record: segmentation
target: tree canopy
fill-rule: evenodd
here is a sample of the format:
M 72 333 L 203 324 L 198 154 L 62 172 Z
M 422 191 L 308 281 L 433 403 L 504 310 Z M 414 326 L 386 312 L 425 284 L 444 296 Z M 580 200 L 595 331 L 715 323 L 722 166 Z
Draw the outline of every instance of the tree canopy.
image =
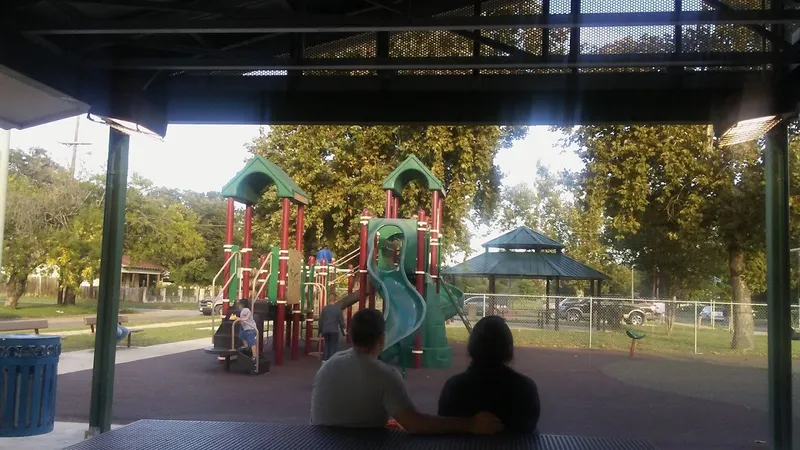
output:
M 383 214 L 385 197 L 379 183 L 410 154 L 416 155 L 443 183 L 446 195 L 443 224 L 443 248 L 446 253 L 466 249 L 469 244 L 469 233 L 465 218 L 479 223 L 491 220 L 498 207 L 501 172 L 493 162 L 497 151 L 525 135 L 527 129 L 513 127 L 395 126 L 276 126 L 253 142 L 249 150 L 267 158 L 279 166 L 310 195 L 312 203 L 306 210 L 304 248 L 309 252 L 326 246 L 341 255 L 358 246 L 359 218 L 364 207 L 379 217 Z M 256 208 L 258 220 L 254 221 L 254 243 L 264 248 L 278 243 L 280 221 L 279 204 L 272 189 L 267 191 Z M 430 214 L 431 194 L 417 183 L 412 183 L 404 190 L 400 204 L 399 217 L 410 217 L 421 208 Z

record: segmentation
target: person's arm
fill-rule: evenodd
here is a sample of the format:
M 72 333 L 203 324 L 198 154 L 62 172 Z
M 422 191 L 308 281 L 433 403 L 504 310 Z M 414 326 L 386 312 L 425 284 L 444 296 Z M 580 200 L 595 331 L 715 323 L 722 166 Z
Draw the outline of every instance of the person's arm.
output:
M 338 322 L 342 335 L 346 335 L 346 329 L 343 312 L 340 308 L 337 312 L 338 312 Z
M 387 377 L 383 401 L 387 411 L 409 434 L 453 434 L 460 433 L 491 434 L 502 431 L 502 424 L 494 415 L 487 413 L 480 413 L 468 418 L 447 418 L 421 413 L 415 407 L 408 394 L 407 390 L 399 373 L 393 370 L 391 376 Z

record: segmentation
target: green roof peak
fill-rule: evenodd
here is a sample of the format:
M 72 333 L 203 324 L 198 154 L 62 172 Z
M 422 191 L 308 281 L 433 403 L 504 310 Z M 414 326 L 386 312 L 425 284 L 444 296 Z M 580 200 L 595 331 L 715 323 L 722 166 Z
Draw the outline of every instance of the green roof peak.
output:
M 438 191 L 444 195 L 443 187 L 440 180 L 434 176 L 432 172 L 414 155 L 410 155 L 394 170 L 384 179 L 381 186 L 383 190 L 390 190 L 397 195 L 401 195 L 402 191 L 409 182 L 413 180 L 417 180 L 423 182 L 429 191 Z
M 252 205 L 256 204 L 260 197 L 267 188 L 272 185 L 276 186 L 278 198 L 288 198 L 297 203 L 305 205 L 310 203 L 308 196 L 281 168 L 262 156 L 256 154 L 245 166 L 241 171 L 222 188 L 221 195 L 225 198 L 232 198 L 241 203 Z
M 487 242 L 481 245 L 485 248 L 497 248 L 509 250 L 555 250 L 560 251 L 564 249 L 564 245 L 542 234 L 537 232 L 526 226 L 521 226 L 513 230 Z

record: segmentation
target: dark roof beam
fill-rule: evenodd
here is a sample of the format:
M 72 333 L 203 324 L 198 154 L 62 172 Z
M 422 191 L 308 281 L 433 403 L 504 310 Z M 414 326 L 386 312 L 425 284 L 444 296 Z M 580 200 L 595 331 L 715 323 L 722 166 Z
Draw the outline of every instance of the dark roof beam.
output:
M 574 61 L 569 61 L 565 55 L 536 56 L 530 57 L 432 57 L 410 58 L 311 58 L 301 59 L 294 63 L 286 58 L 265 58 L 260 60 L 252 58 L 211 58 L 207 59 L 167 58 L 99 60 L 92 61 L 100 67 L 118 70 L 239 70 L 243 71 L 262 70 L 453 70 L 476 69 L 550 69 L 573 68 L 647 67 L 657 68 L 673 66 L 757 66 L 771 63 L 773 55 L 769 52 L 731 53 L 653 54 L 621 54 L 581 55 Z M 791 61 L 796 63 L 799 59 L 796 55 Z
M 774 11 L 751 10 L 737 10 L 732 12 L 703 11 L 630 13 L 604 13 L 502 16 L 442 16 L 438 17 L 377 19 L 373 17 L 310 16 L 293 14 L 272 15 L 266 18 L 227 20 L 223 19 L 198 21 L 180 20 L 115 22 L 89 20 L 65 26 L 57 24 L 46 26 L 36 23 L 8 23 L 9 28 L 32 33 L 54 35 L 96 34 L 101 35 L 128 34 L 243 34 L 304 32 L 309 33 L 442 30 L 490 30 L 516 28 L 556 28 L 720 24 L 747 25 L 774 24 L 791 24 L 800 21 L 800 10 L 786 10 L 777 15 Z

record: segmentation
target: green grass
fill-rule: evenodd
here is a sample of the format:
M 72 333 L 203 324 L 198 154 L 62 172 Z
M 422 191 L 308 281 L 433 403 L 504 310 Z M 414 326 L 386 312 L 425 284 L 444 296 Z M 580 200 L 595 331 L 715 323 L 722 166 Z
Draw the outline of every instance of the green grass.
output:
M 0 320 L 9 320 L 29 318 L 49 318 L 66 316 L 96 315 L 96 301 L 78 300 L 75 305 L 58 305 L 55 298 L 23 297 L 20 301 L 17 309 L 5 308 L 0 308 Z M 169 303 L 146 303 L 120 302 L 120 314 L 137 314 L 135 308 L 169 310 L 197 310 L 197 302 Z
M 138 347 L 142 347 L 203 338 L 209 338 L 210 343 L 211 332 L 208 330 L 198 330 L 198 328 L 202 328 L 206 325 L 198 324 L 193 325 L 188 325 L 164 328 L 154 328 L 146 329 L 141 332 L 133 334 L 132 341 L 132 345 Z M 76 335 L 68 336 L 62 342 L 62 351 L 69 351 L 82 350 L 94 348 L 94 342 L 96 335 L 92 334 L 85 335 Z M 124 346 L 126 341 L 122 340 L 119 345 Z
M 637 352 L 655 354 L 694 354 L 694 329 L 690 327 L 675 327 L 669 335 L 663 326 L 637 328 L 638 331 L 644 331 L 648 335 L 637 343 Z M 526 347 L 561 348 L 589 348 L 589 333 L 578 331 L 560 331 L 533 329 L 513 329 L 515 346 Z M 746 355 L 767 356 L 767 335 L 754 335 L 755 345 L 754 350 L 739 350 L 731 349 L 731 334 L 726 330 L 699 329 L 697 339 L 697 351 L 702 354 L 723 355 Z M 592 332 L 592 348 L 626 351 L 630 348 L 631 340 L 625 333 L 625 328 L 608 332 Z M 454 342 L 466 343 L 468 336 L 466 330 L 459 327 L 452 327 L 447 329 L 448 338 Z M 792 341 L 792 357 L 800 357 L 800 342 Z

